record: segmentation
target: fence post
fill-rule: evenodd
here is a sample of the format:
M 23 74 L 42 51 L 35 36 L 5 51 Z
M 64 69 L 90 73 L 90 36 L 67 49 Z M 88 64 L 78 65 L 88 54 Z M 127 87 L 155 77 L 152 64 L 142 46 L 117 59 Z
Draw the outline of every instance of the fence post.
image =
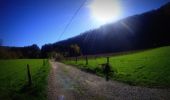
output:
M 86 65 L 88 65 L 88 59 L 86 55 Z
M 27 64 L 27 69 L 28 81 L 28 85 L 31 86 L 32 85 L 32 81 L 31 76 L 29 64 Z
M 109 64 L 109 57 L 107 57 L 107 64 Z
M 107 63 L 105 65 L 105 71 L 106 81 L 109 81 L 109 77 L 110 69 L 109 61 L 109 57 L 107 57 Z

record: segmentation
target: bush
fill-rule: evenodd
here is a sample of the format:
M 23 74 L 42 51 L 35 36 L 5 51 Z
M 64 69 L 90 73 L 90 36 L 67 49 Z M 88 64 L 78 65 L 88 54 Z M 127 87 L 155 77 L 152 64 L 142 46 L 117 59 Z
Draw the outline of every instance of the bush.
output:
M 55 61 L 60 61 L 64 59 L 64 56 L 62 54 L 58 53 L 56 53 L 55 57 Z

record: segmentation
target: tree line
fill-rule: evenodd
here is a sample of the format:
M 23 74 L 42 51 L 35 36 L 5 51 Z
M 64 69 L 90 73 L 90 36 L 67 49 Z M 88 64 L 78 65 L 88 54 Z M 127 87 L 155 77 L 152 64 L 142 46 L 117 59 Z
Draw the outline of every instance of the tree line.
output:
M 12 47 L 4 46 L 0 46 L 0 59 L 16 59 L 31 58 L 39 58 L 40 56 L 40 49 L 36 44 L 32 44 L 34 45 L 23 47 Z
M 55 48 L 61 46 L 65 46 L 69 47 L 71 44 L 75 44 L 79 45 L 81 49 L 81 53 L 84 55 L 92 55 L 110 53 L 123 52 L 130 51 L 153 48 L 170 45 L 170 14 L 167 12 L 170 11 L 170 3 L 168 3 L 160 8 L 142 14 L 131 16 L 121 20 L 117 21 L 117 22 L 104 25 L 96 29 L 90 30 L 80 34 L 80 35 L 71 38 L 45 46 L 43 46 L 48 48 L 42 48 L 44 49 L 51 48 Z
M 44 58 L 49 58 L 56 57 L 54 58 L 70 57 L 77 56 L 81 55 L 81 51 L 79 46 L 77 44 L 73 44 L 67 47 L 68 46 L 58 46 L 54 48 L 49 48 L 49 46 L 48 45 L 44 45 L 41 50 L 36 44 L 32 44 L 34 45 L 23 47 L 12 47 L 4 46 L 0 46 L 0 59 L 30 59 L 35 58 L 33 59 Z
M 63 45 L 48 44 L 47 44 L 43 46 L 42 45 L 41 52 L 41 57 L 44 58 L 55 58 L 70 57 L 74 57 L 82 55 L 81 48 L 76 44 L 72 44 L 67 46 Z
M 128 51 L 145 49 L 158 47 L 162 46 L 166 46 L 170 45 L 170 16 L 168 12 L 170 7 L 170 3 L 168 3 L 160 8 L 152 11 L 147 12 L 142 14 L 129 17 L 116 22 L 117 23 L 112 23 L 104 25 L 97 29 L 91 30 L 83 33 L 77 36 L 70 38 L 69 39 L 57 42 L 56 43 L 43 45 L 41 49 L 36 45 L 29 46 L 25 47 L 0 47 L 0 57 L 1 59 L 14 58 L 39 58 L 56 57 L 60 58 L 65 57 L 70 57 L 84 55 L 91 55 L 108 53 L 112 53 Z M 0 45 L 1 45 L 3 41 L 0 41 Z

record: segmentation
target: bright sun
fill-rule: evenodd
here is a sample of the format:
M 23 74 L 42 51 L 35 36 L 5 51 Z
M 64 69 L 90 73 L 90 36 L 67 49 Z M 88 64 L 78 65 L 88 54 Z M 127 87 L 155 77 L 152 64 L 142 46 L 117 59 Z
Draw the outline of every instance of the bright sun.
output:
M 99 22 L 103 24 L 106 23 L 118 20 L 121 14 L 121 8 L 119 3 L 118 0 L 92 0 L 92 2 L 88 5 L 88 9 L 89 8 L 93 19 L 94 19 Z

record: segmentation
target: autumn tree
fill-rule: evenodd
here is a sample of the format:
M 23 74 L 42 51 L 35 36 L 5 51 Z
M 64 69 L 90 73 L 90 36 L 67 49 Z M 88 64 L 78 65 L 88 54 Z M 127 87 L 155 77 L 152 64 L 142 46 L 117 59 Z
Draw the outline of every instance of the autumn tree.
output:
M 70 45 L 71 51 L 71 55 L 74 56 L 79 56 L 81 54 L 80 47 L 76 44 L 72 44 L 74 45 Z

